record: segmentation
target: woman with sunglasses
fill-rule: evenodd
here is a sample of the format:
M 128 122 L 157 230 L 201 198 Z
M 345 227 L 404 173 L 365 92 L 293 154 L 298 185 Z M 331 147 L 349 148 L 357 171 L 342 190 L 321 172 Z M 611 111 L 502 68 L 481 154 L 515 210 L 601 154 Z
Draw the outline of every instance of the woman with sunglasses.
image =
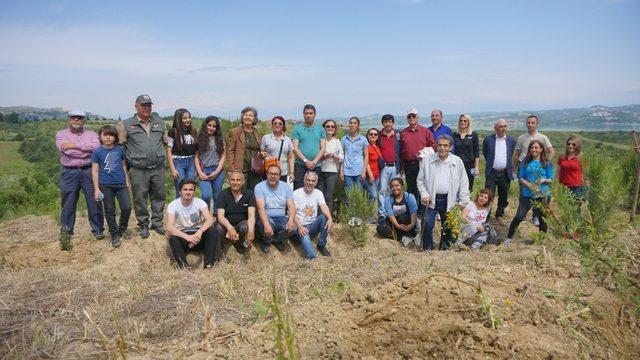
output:
M 559 169 L 559 182 L 563 185 L 567 187 L 576 198 L 581 200 L 584 198 L 586 189 L 583 176 L 581 156 L 581 141 L 576 135 L 570 135 L 566 142 L 565 153 L 559 157 L 558 161 Z
M 331 119 L 327 119 L 322 125 L 326 133 L 326 149 L 322 159 L 320 178 L 321 178 L 318 189 L 324 194 L 325 201 L 328 205 L 331 212 L 333 212 L 333 192 L 338 179 L 338 171 L 344 158 L 344 154 L 340 140 L 335 136 L 337 131 L 337 126 L 335 121 Z
M 377 143 L 379 135 L 379 130 L 372 128 L 367 131 L 367 139 L 369 143 L 368 150 L 368 162 L 366 171 L 367 177 L 363 184 L 368 193 L 371 200 L 377 200 L 377 193 L 380 187 L 380 170 L 381 168 L 380 163 L 382 159 L 381 151 Z M 384 218 L 385 213 L 383 204 L 378 203 L 378 218 Z M 376 219 L 372 219 L 370 223 L 376 223 Z
M 472 119 L 470 115 L 464 114 L 459 116 L 459 119 L 457 131 L 453 133 L 455 154 L 460 157 L 463 161 L 469 182 L 469 191 L 472 192 L 474 180 L 478 174 L 479 164 L 479 141 L 477 133 L 472 131 Z
M 271 122 L 272 130 L 272 134 L 268 134 L 262 137 L 260 148 L 263 158 L 268 159 L 272 158 L 278 160 L 280 164 L 281 174 L 280 180 L 287 183 L 287 176 L 289 177 L 289 181 L 293 183 L 294 177 L 294 161 L 293 144 L 291 138 L 285 134 L 286 130 L 286 124 L 284 118 L 281 116 L 274 116 Z

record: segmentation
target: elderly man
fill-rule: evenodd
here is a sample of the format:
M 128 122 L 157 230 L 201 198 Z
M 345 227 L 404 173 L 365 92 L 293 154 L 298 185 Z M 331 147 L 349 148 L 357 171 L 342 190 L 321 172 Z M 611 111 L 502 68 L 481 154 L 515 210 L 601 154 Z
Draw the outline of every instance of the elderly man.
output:
M 423 245 L 424 251 L 433 250 L 433 230 L 435 223 L 436 213 L 440 215 L 442 227 L 441 233 L 440 250 L 448 250 L 452 237 L 451 229 L 446 226 L 447 213 L 457 205 L 463 208 L 469 201 L 468 179 L 464 165 L 461 159 L 450 152 L 453 144 L 453 138 L 448 135 L 441 135 L 437 141 L 437 152 L 426 157 L 421 161 L 420 170 L 417 180 L 417 185 L 420 192 L 421 203 L 427 206 L 424 222 Z
M 290 187 L 284 182 L 280 181 L 280 174 L 281 170 L 278 163 L 270 166 L 266 169 L 267 179 L 259 183 L 255 188 L 256 205 L 260 219 L 257 223 L 259 230 L 263 237 L 263 242 L 261 249 L 265 254 L 269 253 L 270 244 L 273 243 L 277 250 L 281 252 L 285 251 L 285 241 L 295 228 L 295 207 L 293 199 L 293 193 Z
M 136 114 L 123 122 L 118 123 L 119 141 L 124 145 L 134 201 L 134 208 L 139 228 L 139 233 L 142 238 L 149 238 L 149 221 L 151 221 L 151 228 L 161 235 L 166 234 L 163 225 L 163 214 L 166 195 L 165 176 L 165 146 L 167 137 L 164 122 L 158 117 L 151 117 L 153 100 L 147 95 L 141 95 L 136 98 L 135 103 Z M 148 203 L 150 199 L 151 205 L 151 220 L 149 216 Z
M 100 145 L 97 135 L 94 131 L 84 129 L 87 114 L 83 111 L 75 110 L 68 113 L 68 128 L 58 131 L 56 135 L 56 146 L 60 154 L 60 161 L 62 168 L 60 181 L 61 199 L 61 220 L 60 245 L 62 250 L 71 250 L 71 237 L 74 228 L 76 215 L 76 208 L 79 197 L 79 191 L 82 190 L 87 204 L 89 222 L 94 236 L 98 239 L 104 239 L 104 219 L 102 210 L 95 198 L 91 172 L 91 159 L 93 151 Z
M 316 115 L 316 109 L 314 105 L 308 104 L 303 107 L 304 124 L 296 124 L 291 134 L 291 137 L 293 141 L 294 153 L 296 157 L 294 168 L 294 188 L 296 189 L 304 187 L 304 175 L 308 170 L 319 171 L 326 146 L 326 135 L 325 130 L 321 126 L 314 123 Z
M 431 112 L 431 119 L 432 125 L 428 128 L 436 139 L 440 138 L 441 135 L 448 135 L 453 137 L 453 133 L 451 129 L 446 125 L 442 123 L 443 119 L 443 114 L 442 110 L 436 109 Z
M 419 124 L 419 115 L 417 109 L 412 108 L 407 111 L 407 119 L 409 126 L 400 132 L 399 158 L 401 163 L 400 170 L 404 172 L 406 179 L 408 192 L 414 195 L 414 197 L 419 198 L 419 194 L 416 181 L 420 167 L 420 159 L 418 155 L 420 151 L 426 147 L 433 147 L 435 150 L 435 143 L 433 135 L 428 129 Z M 423 214 L 424 210 L 422 205 L 418 210 L 419 215 Z
M 229 188 L 224 189 L 220 194 L 216 202 L 217 210 L 217 224 L 215 228 L 220 246 L 224 238 L 233 243 L 235 248 L 241 253 L 246 253 L 249 247 L 251 247 L 255 238 L 256 210 L 256 201 L 253 191 L 244 187 L 244 176 L 241 170 L 230 170 L 227 176 L 227 180 L 229 184 Z M 218 251 L 217 257 L 221 257 L 221 251 Z
M 191 269 L 186 258 L 186 251 L 204 248 L 204 258 L 203 265 L 205 269 L 213 267 L 216 261 L 215 253 L 218 246 L 218 239 L 215 235 L 212 227 L 214 220 L 210 212 L 207 204 L 202 200 L 194 196 L 195 192 L 196 182 L 191 179 L 187 178 L 180 181 L 179 186 L 180 197 L 171 202 L 167 207 L 167 229 L 171 235 L 169 239 L 169 243 L 175 260 L 179 268 Z
M 485 138 L 482 147 L 482 151 L 486 161 L 485 175 L 486 179 L 484 187 L 496 194 L 496 186 L 498 202 L 495 216 L 498 223 L 504 225 L 502 218 L 504 214 L 504 210 L 508 205 L 508 195 L 511 181 L 517 178 L 512 161 L 516 140 L 506 134 L 507 130 L 507 124 L 506 120 L 501 118 L 496 121 L 494 125 L 495 133 Z
M 293 191 L 293 198 L 296 209 L 296 215 L 295 219 L 296 229 L 293 235 L 300 240 L 306 257 L 310 259 L 316 258 L 316 253 L 313 248 L 311 238 L 318 235 L 318 243 L 317 248 L 323 256 L 330 256 L 330 253 L 326 247 L 328 234 L 332 230 L 333 224 L 332 217 L 323 195 L 316 187 L 318 176 L 316 172 L 306 172 L 304 179 L 304 187 Z M 322 214 L 317 213 L 319 208 Z

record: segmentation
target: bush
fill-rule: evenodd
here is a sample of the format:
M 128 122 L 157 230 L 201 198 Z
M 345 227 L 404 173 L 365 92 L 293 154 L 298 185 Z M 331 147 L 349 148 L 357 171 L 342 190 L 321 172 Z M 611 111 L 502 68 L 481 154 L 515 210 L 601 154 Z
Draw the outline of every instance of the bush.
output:
M 19 133 L 14 136 L 13 141 L 23 141 L 25 140 L 25 136 L 21 133 Z
M 370 200 L 367 192 L 359 186 L 354 186 L 350 189 L 346 189 L 346 202 L 342 205 L 340 213 L 340 220 L 342 227 L 345 231 L 348 239 L 356 246 L 364 246 L 367 240 L 366 235 L 368 229 L 369 219 L 375 214 L 375 202 Z

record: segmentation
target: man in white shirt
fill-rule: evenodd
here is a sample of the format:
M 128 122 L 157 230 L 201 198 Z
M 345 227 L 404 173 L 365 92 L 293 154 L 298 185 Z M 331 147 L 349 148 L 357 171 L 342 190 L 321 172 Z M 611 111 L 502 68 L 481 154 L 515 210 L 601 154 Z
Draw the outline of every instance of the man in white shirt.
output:
M 166 229 L 171 235 L 169 239 L 169 243 L 175 260 L 179 268 L 192 269 L 187 262 L 185 251 L 204 248 L 204 260 L 203 265 L 205 269 L 213 267 L 216 261 L 215 254 L 217 248 L 218 238 L 214 233 L 212 226 L 214 221 L 207 205 L 202 199 L 194 197 L 196 182 L 188 177 L 179 182 L 180 197 L 169 204 L 166 211 L 168 215 Z
M 326 247 L 328 234 L 332 230 L 333 224 L 332 217 L 323 195 L 316 187 L 318 181 L 318 177 L 317 173 L 310 171 L 305 174 L 303 187 L 293 192 L 293 199 L 295 204 L 296 210 L 294 237 L 299 239 L 302 245 L 305 255 L 309 259 L 313 259 L 317 256 L 312 243 L 311 238 L 318 235 L 318 243 L 317 248 L 323 256 L 330 256 L 330 253 Z M 318 214 L 318 208 L 321 210 L 322 214 Z
M 422 159 L 417 179 L 417 186 L 420 193 L 421 203 L 427 207 L 424 218 L 423 249 L 426 251 L 434 249 L 433 242 L 433 232 L 436 214 L 440 215 L 442 227 L 440 245 L 441 250 L 447 250 L 452 240 L 452 231 L 445 225 L 448 212 L 457 205 L 463 208 L 469 201 L 468 177 L 462 160 L 457 156 L 450 153 L 453 143 L 453 137 L 443 134 L 437 140 L 437 152 Z
M 497 193 L 498 203 L 495 215 L 496 219 L 499 224 L 504 225 L 502 218 L 504 214 L 504 210 L 508 205 L 508 195 L 511 181 L 517 179 L 517 168 L 514 170 L 512 161 L 516 140 L 507 135 L 507 124 L 506 120 L 501 118 L 496 121 L 494 125 L 495 133 L 485 138 L 483 142 L 482 151 L 486 161 L 485 175 L 486 179 L 485 184 L 485 188 L 491 190 L 495 195 L 497 187 Z

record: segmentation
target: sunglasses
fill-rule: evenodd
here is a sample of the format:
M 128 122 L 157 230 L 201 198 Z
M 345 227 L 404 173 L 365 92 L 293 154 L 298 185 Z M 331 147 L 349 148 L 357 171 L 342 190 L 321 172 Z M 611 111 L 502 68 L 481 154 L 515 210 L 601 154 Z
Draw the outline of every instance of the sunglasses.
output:
M 325 128 L 330 129 L 332 129 L 336 127 L 333 125 L 326 125 Z
M 368 136 L 372 136 L 376 137 L 380 134 L 376 133 L 369 133 Z
M 415 114 L 410 114 L 406 116 L 409 118 L 414 118 L 418 116 Z
M 76 120 L 84 120 L 85 118 L 86 117 L 78 116 L 70 116 L 69 119 Z

